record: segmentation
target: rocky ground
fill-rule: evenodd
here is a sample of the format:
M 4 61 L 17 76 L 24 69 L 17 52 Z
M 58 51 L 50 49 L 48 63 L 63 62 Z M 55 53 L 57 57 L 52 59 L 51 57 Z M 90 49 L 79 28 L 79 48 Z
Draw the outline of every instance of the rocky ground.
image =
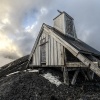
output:
M 23 60 L 20 59 L 14 62 L 17 62 L 12 64 L 7 64 L 11 66 L 11 68 L 8 66 L 4 66 L 0 71 L 2 73 L 6 72 L 6 68 L 8 73 L 3 74 L 1 74 L 5 76 L 1 76 L 0 81 L 0 100 L 100 100 L 100 80 L 96 75 L 94 81 L 82 81 L 82 79 L 80 75 L 79 74 L 78 80 L 75 86 L 67 86 L 64 84 L 63 83 L 62 73 L 58 70 L 54 69 L 41 69 L 27 70 L 27 71 L 21 67 L 24 67 L 25 69 L 25 63 L 27 60 L 28 56 L 25 56 L 25 59 L 22 58 Z M 16 68 L 15 69 L 11 70 L 9 70 L 13 67 L 11 65 L 15 66 Z M 17 69 L 21 68 L 23 69 L 17 71 Z M 21 64 L 22 61 L 23 64 Z M 17 67 L 16 67 L 16 65 L 17 63 Z M 20 67 L 18 65 L 20 64 Z
M 73 86 L 69 86 L 69 87 L 63 84 L 63 83 L 58 85 L 54 82 L 52 82 L 49 80 L 45 78 L 46 72 L 43 74 L 39 74 L 38 72 L 28 71 L 22 71 L 24 72 L 20 72 L 9 75 L 6 77 L 1 79 L 0 82 L 0 100 L 100 100 L 100 82 L 86 82 L 82 84 L 80 84 Z M 52 72 L 51 75 L 55 77 Z M 50 74 L 50 71 L 49 73 Z

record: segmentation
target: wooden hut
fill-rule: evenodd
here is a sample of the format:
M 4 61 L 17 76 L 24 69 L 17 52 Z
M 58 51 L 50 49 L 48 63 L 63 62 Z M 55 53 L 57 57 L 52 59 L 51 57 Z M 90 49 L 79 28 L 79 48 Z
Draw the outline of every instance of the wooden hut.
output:
M 29 58 L 28 66 L 31 67 L 60 67 L 63 69 L 64 83 L 69 84 L 69 76 L 68 74 L 70 70 L 74 70 L 73 79 L 72 77 L 71 84 L 75 84 L 79 71 L 80 67 L 82 69 L 87 69 L 85 73 L 84 70 L 82 72 L 84 75 L 84 77 L 93 79 L 94 73 L 98 75 L 100 78 L 100 67 L 99 69 L 100 63 L 100 52 L 91 47 L 79 39 L 78 40 L 74 24 L 74 19 L 69 15 L 65 12 L 61 12 L 59 11 L 60 14 L 56 17 L 53 19 L 54 23 L 53 27 L 45 24 L 43 24 L 38 35 L 36 40 Z

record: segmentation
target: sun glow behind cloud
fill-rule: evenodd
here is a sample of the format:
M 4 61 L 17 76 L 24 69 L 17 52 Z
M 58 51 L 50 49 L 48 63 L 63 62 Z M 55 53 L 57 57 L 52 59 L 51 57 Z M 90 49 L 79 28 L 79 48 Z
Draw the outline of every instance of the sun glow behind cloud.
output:
M 17 53 L 17 54 L 20 58 L 22 56 L 18 49 L 18 47 L 14 44 L 12 40 L 10 39 L 5 35 L 1 33 L 0 34 L 0 51 L 1 55 L 4 54 L 6 55 L 6 53 L 11 54 Z

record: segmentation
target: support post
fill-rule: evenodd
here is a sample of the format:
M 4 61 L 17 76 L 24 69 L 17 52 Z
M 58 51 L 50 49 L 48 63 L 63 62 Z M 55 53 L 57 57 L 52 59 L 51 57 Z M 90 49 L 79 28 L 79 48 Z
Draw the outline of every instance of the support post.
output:
M 77 77 L 79 72 L 79 70 L 76 70 L 72 79 L 71 83 L 73 86 L 76 82 Z
M 93 80 L 94 78 L 94 72 L 90 70 L 89 71 L 88 69 L 87 74 L 90 80 Z
M 67 67 L 64 67 L 63 70 L 63 74 L 64 84 L 69 85 L 69 77 Z
M 82 72 L 82 73 L 86 80 L 90 80 L 89 79 L 87 75 L 83 69 Z

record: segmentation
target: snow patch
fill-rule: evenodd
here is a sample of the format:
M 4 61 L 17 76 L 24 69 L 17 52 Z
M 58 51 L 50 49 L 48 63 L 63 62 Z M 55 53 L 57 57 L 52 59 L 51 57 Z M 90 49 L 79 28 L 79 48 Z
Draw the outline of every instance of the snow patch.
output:
M 39 72 L 39 70 L 36 70 L 28 69 L 28 72 Z
M 28 69 L 28 72 L 35 72 L 33 73 L 38 72 L 40 71 L 36 70 Z M 12 73 L 11 73 L 5 76 L 9 76 L 20 72 L 21 71 L 17 71 Z M 26 72 L 26 70 L 23 71 Z
M 17 71 L 12 73 L 11 73 L 5 76 L 9 76 L 20 72 L 21 71 Z
M 48 73 L 41 75 L 52 83 L 56 85 L 56 86 L 60 86 L 58 85 L 62 84 L 59 80 L 57 76 L 53 76 L 51 73 Z

